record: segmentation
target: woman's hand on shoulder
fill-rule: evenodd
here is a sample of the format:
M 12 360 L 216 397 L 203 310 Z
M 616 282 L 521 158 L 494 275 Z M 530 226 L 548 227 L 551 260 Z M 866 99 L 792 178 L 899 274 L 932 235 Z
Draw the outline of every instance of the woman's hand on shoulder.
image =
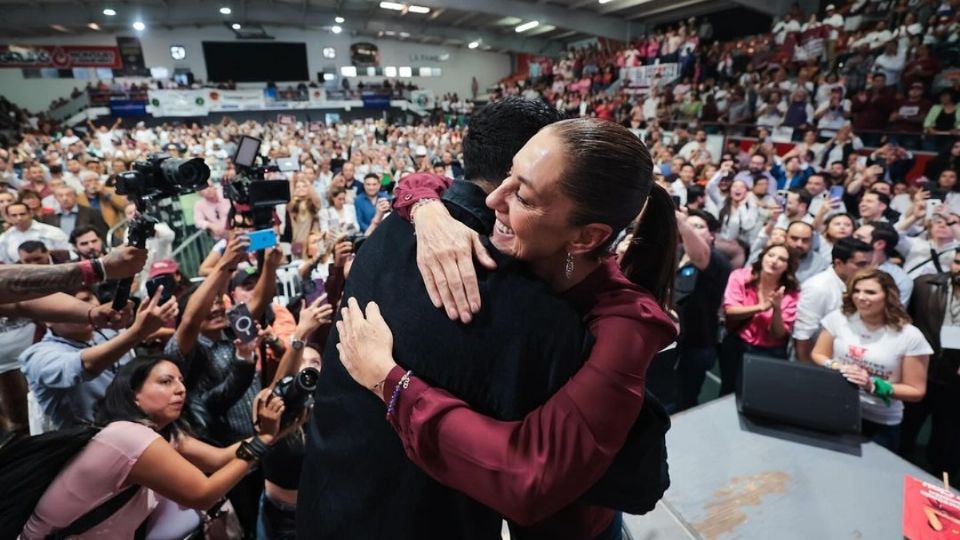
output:
M 383 318 L 376 303 L 370 301 L 364 314 L 355 298 L 350 298 L 347 302 L 347 306 L 341 310 L 342 320 L 336 324 L 340 339 L 337 345 L 341 362 L 355 381 L 370 390 L 376 392 L 376 387 L 384 381 L 391 370 L 397 365 L 392 355 L 393 339 L 391 330 Z
M 472 316 L 480 310 L 481 302 L 478 283 L 473 261 L 474 257 L 486 268 L 491 270 L 496 268 L 496 264 L 480 240 L 479 234 L 450 216 L 443 204 L 438 202 L 422 204 L 415 211 L 413 217 L 417 232 L 417 262 L 429 296 L 434 306 L 444 309 L 450 319 L 470 323 Z

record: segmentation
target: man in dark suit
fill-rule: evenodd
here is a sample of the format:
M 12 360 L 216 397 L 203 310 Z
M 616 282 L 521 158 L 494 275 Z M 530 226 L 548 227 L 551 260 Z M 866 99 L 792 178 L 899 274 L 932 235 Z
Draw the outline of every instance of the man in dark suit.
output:
M 576 313 L 566 302 L 553 295 L 516 262 L 500 256 L 496 272 L 477 269 L 483 307 L 469 326 L 452 321 L 431 303 L 417 267 L 415 238 L 411 224 L 393 214 L 366 240 L 354 263 L 342 298 L 354 297 L 363 305 L 375 299 L 394 330 L 396 355 L 421 377 L 454 393 L 482 412 L 502 419 L 519 420 L 553 394 L 581 366 L 585 332 Z M 311 421 L 306 425 L 307 445 L 300 485 L 297 516 L 298 537 L 363 539 L 500 538 L 501 519 L 498 513 L 434 481 L 406 458 L 399 439 L 384 418 L 385 404 L 352 380 L 338 358 L 339 335 L 334 328 L 328 339 Z M 492 228 L 492 213 L 484 206 L 485 195 L 507 175 L 514 154 L 542 127 L 559 119 L 557 112 L 540 103 L 511 98 L 482 108 L 471 120 L 471 130 L 464 143 L 467 181 L 455 182 L 443 199 L 452 216 L 483 234 Z
M 76 191 L 67 185 L 56 188 L 54 194 L 60 208 L 57 212 L 43 217 L 40 222 L 60 228 L 69 237 L 75 228 L 87 226 L 93 227 L 101 238 L 105 238 L 109 228 L 100 212 L 79 204 Z

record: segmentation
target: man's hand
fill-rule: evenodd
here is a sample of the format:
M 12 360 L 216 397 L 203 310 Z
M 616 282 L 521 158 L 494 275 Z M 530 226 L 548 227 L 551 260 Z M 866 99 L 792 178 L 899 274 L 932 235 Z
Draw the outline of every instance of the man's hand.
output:
M 381 217 L 390 211 L 391 206 L 389 200 L 382 198 L 377 201 L 376 208 L 376 214 Z
M 450 320 L 460 319 L 464 324 L 472 321 L 472 315 L 480 310 L 481 302 L 477 278 L 473 263 L 474 254 L 481 265 L 491 270 L 496 268 L 496 264 L 487 251 L 476 232 L 451 217 L 442 203 L 421 204 L 413 216 L 417 231 L 417 262 L 429 296 L 435 307 L 444 308 Z
M 305 339 L 315 332 L 319 328 L 325 324 L 329 324 L 332 320 L 333 308 L 327 300 L 327 294 L 323 294 L 311 303 L 309 306 L 305 305 L 301 308 L 299 322 L 296 327 L 295 336 L 300 339 Z
M 127 305 L 123 309 L 119 311 L 114 310 L 111 303 L 104 304 L 92 308 L 90 314 L 90 318 L 97 328 L 108 328 L 118 330 L 128 327 L 133 319 L 133 302 L 128 301 Z
M 335 244 L 333 251 L 334 255 L 334 266 L 336 267 L 343 268 L 345 264 L 351 255 L 353 250 L 353 244 L 349 241 L 341 241 Z
M 265 265 L 267 265 L 276 270 L 283 262 L 284 256 L 282 249 L 278 247 L 274 247 L 272 248 L 268 248 L 265 253 Z
M 236 270 L 238 265 L 248 259 L 248 254 L 247 249 L 250 244 L 250 240 L 248 236 L 244 235 L 240 235 L 231 239 L 228 243 L 223 255 L 218 264 L 223 269 L 233 272 Z
M 169 298 L 165 304 L 160 305 L 159 303 L 164 287 L 160 286 L 149 300 L 141 305 L 131 329 L 135 331 L 144 338 L 151 335 L 161 328 L 168 322 L 176 319 L 178 312 L 178 303 L 174 297 Z
M 105 256 L 100 259 L 105 271 L 106 278 L 111 280 L 132 277 L 139 273 L 144 267 L 148 254 L 147 250 L 126 245 L 112 250 Z

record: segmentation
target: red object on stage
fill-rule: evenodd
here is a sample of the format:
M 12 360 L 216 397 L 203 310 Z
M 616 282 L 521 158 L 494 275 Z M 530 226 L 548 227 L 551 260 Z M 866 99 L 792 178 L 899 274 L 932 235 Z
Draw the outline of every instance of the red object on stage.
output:
M 960 533 L 960 497 L 943 487 L 924 482 L 917 478 L 907 475 L 904 479 L 903 519 L 903 536 L 910 540 L 929 540 L 956 539 Z

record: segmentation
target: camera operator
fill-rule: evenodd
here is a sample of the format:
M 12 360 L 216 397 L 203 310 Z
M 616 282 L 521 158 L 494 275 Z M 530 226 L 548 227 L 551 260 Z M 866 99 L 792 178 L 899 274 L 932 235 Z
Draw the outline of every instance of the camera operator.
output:
M 176 317 L 178 309 L 175 300 L 159 305 L 161 291 L 158 292 L 142 305 L 130 328 L 120 333 L 108 328 L 99 328 L 92 318 L 84 322 L 55 322 L 41 341 L 28 348 L 19 357 L 20 366 L 32 392 L 55 429 L 61 429 L 92 421 L 94 404 L 101 398 L 116 374 L 118 367 L 130 361 L 132 348 L 163 326 L 164 322 Z M 101 306 L 93 290 L 83 288 L 74 296 L 94 308 Z
M 295 538 L 296 526 L 295 517 L 301 468 L 305 450 L 304 431 L 298 429 L 275 444 L 263 459 L 264 491 L 260 501 L 257 525 L 257 537 L 263 539 Z M 306 367 L 321 368 L 321 353 L 317 344 L 308 340 L 321 328 L 330 326 L 333 310 L 329 303 L 324 303 L 324 298 L 318 298 L 300 311 L 300 320 L 270 386 L 272 390 L 283 377 L 293 376 Z
M 256 375 L 257 359 L 256 351 L 264 334 L 245 344 L 229 338 L 225 333 L 229 326 L 223 294 L 241 263 L 248 259 L 249 238 L 240 234 L 229 241 L 223 255 L 200 287 L 186 298 L 183 315 L 174 335 L 167 344 L 166 354 L 190 366 L 185 373 L 188 392 L 187 417 L 201 439 L 221 445 L 252 436 L 255 430 L 249 414 L 254 398 L 262 387 Z M 229 497 L 247 534 L 254 532 L 258 503 L 264 480 L 259 471 L 250 474 L 231 491 Z M 254 320 L 258 320 L 272 298 L 276 276 L 268 261 L 247 306 Z

